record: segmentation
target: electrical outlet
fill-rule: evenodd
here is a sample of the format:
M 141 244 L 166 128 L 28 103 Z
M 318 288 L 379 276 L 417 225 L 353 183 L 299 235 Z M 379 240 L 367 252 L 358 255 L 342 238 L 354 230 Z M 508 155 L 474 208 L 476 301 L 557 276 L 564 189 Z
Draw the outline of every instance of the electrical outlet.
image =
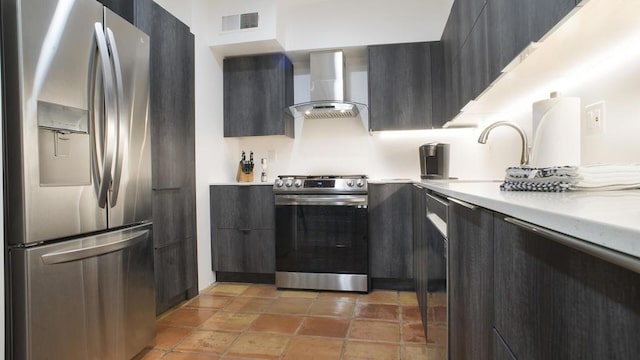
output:
M 586 133 L 590 135 L 599 135 L 603 134 L 604 130 L 605 120 L 605 101 L 601 101 L 596 103 L 591 104 L 585 107 L 586 121 Z
M 269 162 L 273 162 L 277 160 L 277 154 L 275 149 L 269 149 L 267 152 L 267 158 Z

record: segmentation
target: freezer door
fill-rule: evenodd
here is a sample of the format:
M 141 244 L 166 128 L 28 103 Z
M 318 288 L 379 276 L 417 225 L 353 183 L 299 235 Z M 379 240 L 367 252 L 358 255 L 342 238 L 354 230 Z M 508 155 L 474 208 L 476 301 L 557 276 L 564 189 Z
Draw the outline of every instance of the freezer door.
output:
M 103 9 L 97 2 L 88 0 L 69 1 L 41 0 L 2 0 L 3 46 L 6 75 L 6 161 L 7 187 L 6 192 L 8 241 L 13 244 L 32 243 L 106 229 L 107 225 L 107 210 L 99 207 L 91 176 L 88 94 L 90 67 L 95 56 L 94 24 L 102 23 Z
M 114 157 L 113 176 L 108 198 L 109 209 L 108 226 L 114 227 L 151 220 L 151 174 L 150 133 L 148 117 L 149 77 L 149 37 L 105 7 L 105 32 L 113 63 L 118 111 L 118 138 L 117 151 Z
M 10 249 L 10 257 L 12 270 L 13 322 L 13 359 L 116 359 L 120 360 L 129 359 L 142 350 L 155 336 L 155 302 L 152 230 L 149 224 L 122 231 L 26 249 Z

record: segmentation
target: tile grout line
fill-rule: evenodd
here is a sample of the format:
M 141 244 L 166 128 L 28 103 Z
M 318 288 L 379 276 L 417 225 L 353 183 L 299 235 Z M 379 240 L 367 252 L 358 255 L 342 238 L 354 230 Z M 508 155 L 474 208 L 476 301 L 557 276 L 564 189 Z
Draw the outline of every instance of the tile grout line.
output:
M 365 300 L 363 302 L 363 297 L 371 294 L 360 294 L 353 298 L 321 298 L 321 292 L 316 292 L 314 297 L 298 296 L 282 296 L 283 292 L 277 291 L 276 296 L 270 297 L 252 296 L 241 296 L 256 284 L 236 284 L 248 287 L 238 294 L 229 294 L 233 300 L 219 308 L 212 308 L 204 306 L 190 306 L 196 299 L 192 299 L 177 306 L 167 313 L 163 314 L 157 320 L 163 319 L 180 309 L 187 309 L 198 310 L 202 309 L 214 311 L 211 316 L 195 327 L 168 324 L 167 327 L 183 328 L 190 329 L 192 333 L 196 331 L 210 331 L 203 328 L 204 324 L 218 313 L 241 314 L 252 314 L 257 316 L 239 332 L 222 329 L 218 330 L 239 335 L 225 349 L 221 356 L 228 356 L 230 350 L 238 341 L 241 336 L 248 333 L 259 317 L 263 315 L 300 316 L 302 320 L 292 334 L 266 331 L 268 333 L 283 335 L 287 338 L 287 342 L 279 358 L 285 358 L 295 338 L 302 337 L 340 339 L 329 336 L 316 336 L 299 334 L 306 320 L 314 317 L 318 318 L 343 319 L 349 322 L 347 332 L 343 338 L 340 353 L 341 360 L 345 355 L 347 346 L 353 330 L 353 322 L 357 320 L 391 322 L 398 324 L 400 336 L 399 342 L 387 341 L 375 341 L 380 343 L 399 344 L 399 355 L 402 356 L 403 350 L 407 344 L 404 340 L 404 324 L 409 323 L 409 319 L 405 319 L 399 291 L 394 291 L 395 303 L 398 313 L 398 320 L 381 319 L 377 318 L 357 318 L 356 313 L 359 305 L 364 306 L 377 304 L 382 305 L 387 304 L 383 298 L 378 300 L 373 298 L 373 302 Z M 271 314 L 266 312 L 276 300 L 285 298 L 312 299 L 302 316 L 294 314 L 278 313 Z M 269 304 L 263 310 L 242 312 L 242 309 L 232 310 L 226 309 L 238 298 L 248 298 L 248 302 L 258 299 L 270 299 Z M 312 314 L 313 306 L 325 302 L 334 305 L 341 303 L 352 305 L 350 312 L 346 314 L 338 312 L 325 314 Z M 168 350 L 151 348 L 163 353 L 162 358 L 173 352 L 185 341 L 189 333 Z M 210 292 L 216 285 L 204 290 L 200 295 L 206 295 L 217 296 Z M 371 342 L 366 339 L 356 339 L 366 343 Z M 426 345 L 426 340 L 424 344 L 415 343 L 415 345 Z M 411 303 L 406 306 L 416 306 Z M 210 354 L 203 352 L 195 352 L 197 353 Z

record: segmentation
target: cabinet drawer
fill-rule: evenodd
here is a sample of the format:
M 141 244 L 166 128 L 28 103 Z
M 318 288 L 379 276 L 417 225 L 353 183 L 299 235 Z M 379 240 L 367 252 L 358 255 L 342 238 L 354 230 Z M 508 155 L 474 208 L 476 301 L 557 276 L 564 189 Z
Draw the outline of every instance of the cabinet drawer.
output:
M 640 275 L 551 240 L 538 234 L 507 222 L 497 215 L 494 219 L 495 249 L 495 279 L 495 327 L 518 359 L 633 359 L 640 353 L 640 343 L 637 339 L 640 329 Z
M 255 230 L 215 229 L 212 233 L 212 248 L 213 270 L 216 271 L 233 272 L 256 273 L 275 273 L 275 230 Z
M 261 229 L 275 229 L 275 209 L 273 191 L 270 186 L 257 185 L 253 186 L 228 185 L 210 186 L 211 224 L 211 228 L 226 229 L 252 230 Z

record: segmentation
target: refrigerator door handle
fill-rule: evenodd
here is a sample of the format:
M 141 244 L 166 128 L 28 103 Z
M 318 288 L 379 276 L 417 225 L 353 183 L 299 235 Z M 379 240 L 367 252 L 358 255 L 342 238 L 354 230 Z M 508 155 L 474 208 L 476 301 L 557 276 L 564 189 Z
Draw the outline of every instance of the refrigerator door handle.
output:
M 106 39 L 101 23 L 97 22 L 94 25 L 94 34 L 98 51 L 98 57 L 94 62 L 93 67 L 95 71 L 95 62 L 100 61 L 102 78 L 104 102 L 106 118 L 106 123 L 102 124 L 96 124 L 95 111 L 90 112 L 93 119 L 91 123 L 92 133 L 92 149 L 94 161 L 94 179 L 96 182 L 96 189 L 99 208 L 105 208 L 107 199 L 108 192 L 112 177 L 113 157 L 117 144 L 116 131 L 116 121 L 113 116 L 117 116 L 117 106 L 114 94 L 114 81 Z M 94 96 L 88 100 L 93 110 Z M 93 88 L 90 93 L 95 94 L 95 82 L 92 81 Z M 103 131 L 98 133 L 98 126 L 102 126 Z M 101 138 L 97 137 L 101 134 Z
M 123 81 L 120 59 L 114 34 L 111 29 L 107 27 L 106 31 L 107 39 L 107 43 L 109 47 L 113 63 L 113 67 L 115 78 L 115 92 L 118 111 L 116 119 L 116 146 L 114 156 L 115 163 L 112 178 L 111 191 L 109 200 L 111 208 L 115 206 L 118 198 L 123 162 L 123 156 L 125 152 L 125 148 L 128 143 L 129 121 L 129 117 L 127 113 L 128 109 L 125 108 L 124 96 Z
M 134 233 L 126 238 L 100 245 L 83 248 L 46 254 L 41 256 L 41 258 L 44 264 L 49 265 L 57 264 L 81 260 L 106 254 L 124 249 L 133 246 L 142 241 L 146 241 L 149 235 L 149 230 L 141 230 Z

